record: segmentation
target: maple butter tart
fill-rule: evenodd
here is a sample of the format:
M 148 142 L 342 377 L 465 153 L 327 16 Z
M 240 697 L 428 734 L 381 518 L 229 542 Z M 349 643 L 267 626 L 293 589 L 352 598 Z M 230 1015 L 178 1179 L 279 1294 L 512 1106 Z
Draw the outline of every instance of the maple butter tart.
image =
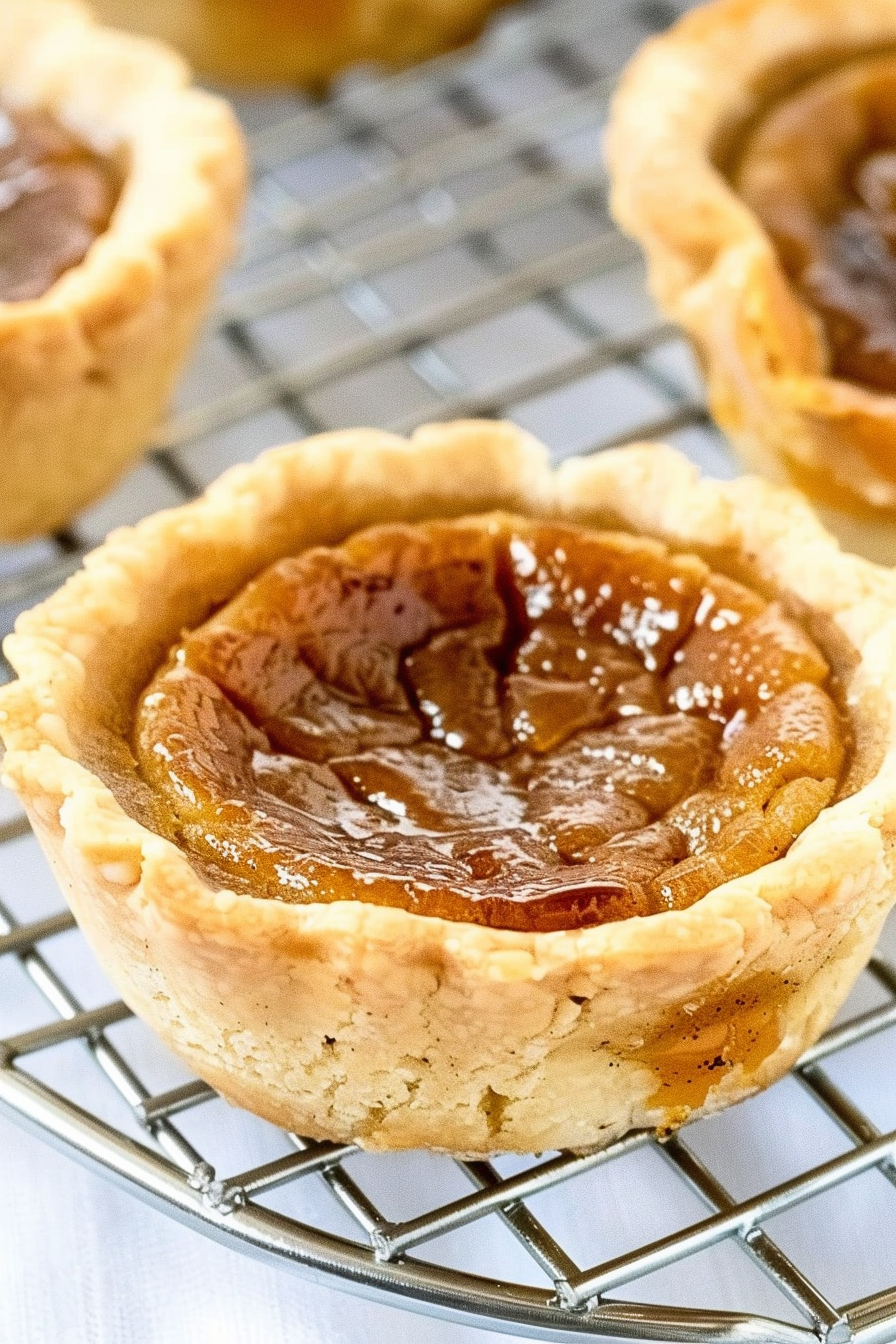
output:
M 645 246 L 653 290 L 662 305 L 693 336 L 706 371 L 713 414 L 750 461 L 768 474 L 791 480 L 814 497 L 832 526 L 853 548 L 890 563 L 896 561 L 896 0 L 817 0 L 717 0 L 691 13 L 635 56 L 616 96 L 608 141 L 615 216 Z
M 277 451 L 224 477 L 201 500 L 115 534 L 57 596 L 20 620 L 5 649 L 21 679 L 0 693 L 6 776 L 21 797 L 83 928 L 127 1000 L 222 1094 L 295 1131 L 383 1148 L 427 1145 L 461 1153 L 596 1146 L 637 1125 L 670 1128 L 775 1080 L 833 1016 L 868 955 L 896 892 L 893 873 L 896 578 L 839 550 L 795 495 L 751 480 L 722 485 L 701 480 L 676 453 L 651 445 L 549 469 L 543 449 L 512 426 L 474 423 L 426 427 L 410 443 L 368 430 L 330 435 Z
M 241 138 L 227 104 L 189 87 L 189 74 L 180 59 L 160 46 L 98 27 L 77 0 L 8 0 L 0 9 L 0 419 L 4 428 L 0 468 L 0 542 L 57 529 L 106 489 L 144 446 L 168 399 L 219 276 L 233 249 L 246 168 Z

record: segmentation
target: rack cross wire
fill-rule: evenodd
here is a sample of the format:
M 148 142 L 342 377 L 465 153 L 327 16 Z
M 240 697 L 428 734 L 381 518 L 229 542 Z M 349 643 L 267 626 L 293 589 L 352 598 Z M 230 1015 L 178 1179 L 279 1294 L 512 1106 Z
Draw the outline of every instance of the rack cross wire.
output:
M 147 459 L 115 493 L 63 532 L 20 548 L 0 548 L 0 634 L 9 630 L 17 612 L 58 586 L 110 527 L 195 496 L 221 470 L 276 442 L 362 421 L 403 432 L 428 418 L 507 414 L 545 439 L 557 458 L 652 436 L 671 439 L 714 475 L 736 471 L 706 414 L 700 382 L 681 337 L 658 317 L 645 295 L 636 250 L 610 225 L 599 139 L 615 72 L 637 44 L 688 5 L 660 0 L 542 0 L 505 13 L 478 47 L 390 79 L 356 75 L 320 106 L 293 96 L 239 100 L 258 167 L 241 262 L 230 280 L 175 409 Z M 54 951 L 78 933 L 68 912 L 35 913 L 18 879 L 22 852 L 39 863 L 26 821 L 5 795 L 0 803 L 0 965 L 26 975 L 43 1002 L 38 1025 L 12 1032 L 0 1021 L 0 1109 L 189 1226 L 232 1246 L 358 1292 L 454 1319 L 557 1341 L 577 1336 L 768 1344 L 879 1344 L 896 1339 L 896 1250 L 888 1285 L 840 1306 L 790 1256 L 768 1223 L 869 1173 L 896 1186 L 896 1130 L 878 1127 L 838 1078 L 837 1063 L 876 1040 L 891 1053 L 896 1036 L 896 965 L 878 954 L 864 978 L 873 1003 L 835 1026 L 794 1069 L 788 1106 L 800 1090 L 841 1139 L 785 1176 L 738 1196 L 702 1151 L 703 1121 L 665 1142 L 635 1131 L 603 1151 L 494 1162 L 427 1158 L 473 1188 L 406 1217 L 389 1216 L 364 1188 L 382 1157 L 361 1157 L 353 1147 L 282 1135 L 273 1159 L 223 1176 L 184 1132 L 192 1117 L 221 1104 L 212 1089 L 195 1078 L 155 1090 L 143 1083 L 116 1034 L 131 1018 L 121 1001 L 85 1007 Z M 601 1209 L 588 1181 L 648 1152 L 659 1158 L 704 1214 L 662 1233 L 646 1218 L 639 1243 L 590 1263 L 532 1209 L 552 1191 L 573 1219 L 601 1226 Z M 709 1306 L 693 1274 L 686 1305 L 614 1296 L 724 1244 L 738 1248 L 774 1285 L 762 1311 Z M 116 1120 L 83 1107 L 54 1076 L 54 1060 L 71 1043 L 82 1043 L 124 1107 Z M 515 1277 L 476 1246 L 458 1268 L 456 1232 L 468 1236 L 497 1219 L 523 1249 Z M 341 1214 L 340 1230 L 282 1209 L 283 1198 L 314 1178 Z M 433 1204 L 427 1182 L 416 1203 Z

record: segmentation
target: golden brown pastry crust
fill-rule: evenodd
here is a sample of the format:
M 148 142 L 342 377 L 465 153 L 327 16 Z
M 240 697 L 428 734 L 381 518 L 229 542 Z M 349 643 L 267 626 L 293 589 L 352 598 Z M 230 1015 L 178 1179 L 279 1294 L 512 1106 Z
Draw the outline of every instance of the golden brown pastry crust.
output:
M 55 597 L 22 618 L 4 646 L 21 679 L 0 692 L 6 778 L 20 796 L 82 927 L 125 998 L 189 1064 L 231 1099 L 290 1129 L 382 1149 L 424 1145 L 461 1153 L 589 1147 L 609 1141 L 632 1126 L 666 1126 L 727 1105 L 778 1078 L 829 1022 L 870 951 L 896 894 L 896 575 L 839 551 L 798 496 L 751 478 L 725 484 L 698 480 L 692 466 L 672 450 L 647 444 L 549 468 L 543 448 L 510 425 L 472 422 L 422 428 L 410 442 L 376 431 L 342 431 L 278 450 L 227 474 L 200 500 L 114 534 Z M 860 659 L 847 683 L 863 786 L 820 815 L 781 860 L 719 888 L 687 910 L 575 931 L 531 935 L 446 921 L 356 901 L 296 906 L 210 889 L 178 848 L 135 820 L 142 807 L 127 743 L 136 699 L 173 641 L 275 558 L 339 540 L 368 523 L 458 515 L 497 508 L 643 532 L 751 574 L 757 584 L 788 591 L 820 612 Z
M 109 227 L 96 241 L 81 264 L 66 272 L 39 300 L 0 304 L 0 540 L 13 540 L 58 527 L 107 488 L 145 443 L 166 402 L 222 268 L 232 252 L 245 183 L 244 153 L 239 130 L 226 104 L 190 87 L 188 71 L 178 57 L 157 45 L 96 27 L 85 8 L 71 0 L 6 0 L 0 8 L 0 95 L 12 106 L 37 106 L 50 112 L 94 148 L 122 165 L 123 188 Z
M 896 562 L 896 476 L 883 476 L 872 463 L 896 452 L 896 398 L 829 375 L 830 357 L 821 323 L 788 281 L 767 233 L 727 179 L 748 131 L 775 101 L 808 80 L 848 62 L 896 47 L 896 0 L 716 0 L 686 16 L 666 34 L 647 43 L 629 67 L 615 97 L 608 140 L 614 217 L 646 248 L 652 289 L 660 304 L 693 337 L 704 366 L 713 414 L 752 465 L 774 478 L 793 482 L 814 495 L 826 520 L 849 546 L 881 561 Z
M 240 84 L 284 83 L 314 88 L 324 87 L 340 70 L 360 62 L 375 62 L 397 69 L 474 38 L 490 13 L 508 0 L 152 0 L 95 0 L 94 9 L 106 22 L 160 37 L 178 47 L 202 74 Z

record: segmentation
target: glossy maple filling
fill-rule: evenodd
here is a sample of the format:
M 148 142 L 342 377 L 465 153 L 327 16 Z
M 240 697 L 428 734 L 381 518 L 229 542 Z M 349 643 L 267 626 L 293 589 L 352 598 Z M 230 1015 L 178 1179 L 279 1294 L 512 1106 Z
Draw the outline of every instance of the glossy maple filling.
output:
M 40 298 L 66 270 L 80 263 L 97 237 L 106 230 L 116 201 L 117 187 L 111 166 L 69 133 L 47 113 L 36 110 L 11 111 L 0 106 L 0 302 L 26 301 Z
M 845 766 L 849 729 L 835 704 L 828 663 L 801 623 L 692 555 L 674 555 L 657 542 L 495 514 L 484 518 L 372 528 L 334 549 L 317 548 L 273 565 L 178 646 L 141 698 L 134 734 L 139 769 L 155 794 L 163 829 L 213 882 L 244 893 L 295 902 L 361 900 L 493 927 L 540 931 L 574 928 L 687 907 L 720 884 L 778 858 L 832 799 Z
M 775 244 L 785 268 L 807 304 L 818 313 L 827 336 L 833 375 L 885 392 L 896 392 L 896 58 L 868 58 L 814 81 L 775 106 L 753 134 L 742 157 L 737 177 L 738 189 L 758 215 Z

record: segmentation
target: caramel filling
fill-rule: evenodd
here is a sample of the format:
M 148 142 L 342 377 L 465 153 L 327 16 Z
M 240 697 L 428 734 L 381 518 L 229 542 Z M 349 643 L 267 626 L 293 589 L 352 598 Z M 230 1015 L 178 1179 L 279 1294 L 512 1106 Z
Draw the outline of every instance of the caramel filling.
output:
M 896 57 L 867 59 L 816 80 L 774 107 L 749 140 L 737 174 L 737 189 L 759 217 L 776 246 L 784 266 L 806 303 L 819 314 L 828 340 L 832 374 L 882 392 L 896 392 Z
M 580 927 L 689 906 L 719 884 L 778 858 L 832 798 L 844 768 L 849 732 L 834 702 L 828 664 L 802 625 L 752 591 L 652 541 L 497 515 L 484 518 L 373 528 L 334 549 L 317 548 L 273 565 L 177 647 L 141 698 L 134 736 L 139 769 L 159 802 L 160 826 L 214 882 L 249 894 L 297 902 L 363 900 L 495 927 L 541 931 Z
M 94 240 L 107 228 L 117 195 L 110 165 L 77 140 L 46 113 L 39 111 L 11 111 L 0 108 L 0 302 L 33 300 L 41 297 L 64 272 L 82 261 Z

